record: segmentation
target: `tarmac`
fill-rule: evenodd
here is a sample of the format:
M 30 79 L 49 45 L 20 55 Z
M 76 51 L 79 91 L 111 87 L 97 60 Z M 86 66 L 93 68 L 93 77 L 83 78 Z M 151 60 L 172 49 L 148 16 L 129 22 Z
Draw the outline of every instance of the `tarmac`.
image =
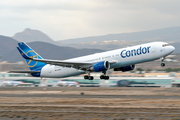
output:
M 0 120 L 63 120 L 180 120 L 180 88 L 150 88 L 146 87 L 138 88 L 128 87 L 130 88 L 124 87 L 115 88 L 83 87 L 77 88 L 69 87 L 39 88 L 33 87 L 29 88 L 17 87 L 0 87 Z

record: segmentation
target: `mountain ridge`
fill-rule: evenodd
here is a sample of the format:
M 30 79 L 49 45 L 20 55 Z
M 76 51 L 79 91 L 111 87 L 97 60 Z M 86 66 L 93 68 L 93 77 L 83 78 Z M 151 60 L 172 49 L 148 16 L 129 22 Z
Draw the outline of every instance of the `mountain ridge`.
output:
M 78 57 L 85 55 L 91 54 L 99 52 L 101 52 L 104 50 L 94 49 L 77 49 L 72 47 L 60 46 L 49 43 L 44 42 L 40 41 L 33 41 L 35 42 L 31 42 L 27 43 L 28 45 L 43 57 L 47 59 L 58 59 L 62 60 L 71 58 Z M 20 61 L 24 61 L 24 60 L 16 48 L 17 47 L 18 47 L 17 43 L 20 42 L 10 37 L 0 35 L 0 56 L 2 56 L 2 61 L 15 62 Z
M 94 36 L 79 38 L 70 39 L 62 40 L 57 41 L 62 44 L 74 44 L 85 43 L 100 42 L 112 40 L 117 40 L 119 41 L 124 40 L 128 41 L 137 40 L 154 39 L 161 41 L 163 38 L 164 40 L 162 41 L 169 41 L 168 37 L 169 38 L 171 37 L 176 41 L 178 41 L 178 38 L 180 38 L 180 26 L 176 27 L 174 27 L 158 29 L 146 31 L 135 32 L 131 33 L 124 33 L 114 34 L 110 34 L 98 36 Z
M 54 40 L 50 38 L 47 34 L 44 33 L 39 30 L 29 29 L 31 28 L 27 28 L 21 32 L 16 33 L 13 37 L 12 35 L 12 38 L 22 42 L 27 42 L 25 43 L 29 42 L 40 41 L 51 43 L 56 42 Z

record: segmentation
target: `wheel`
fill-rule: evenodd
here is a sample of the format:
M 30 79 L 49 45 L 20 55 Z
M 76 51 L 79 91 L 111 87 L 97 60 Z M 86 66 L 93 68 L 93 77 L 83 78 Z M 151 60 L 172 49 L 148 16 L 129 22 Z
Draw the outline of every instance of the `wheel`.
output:
M 84 79 L 88 79 L 88 76 L 86 75 L 85 74 Z
M 87 79 L 92 80 L 95 78 L 93 76 L 88 76 L 90 77 Z
M 164 67 L 165 65 L 165 63 L 161 63 L 161 67 Z
M 105 76 L 105 80 L 109 80 L 109 76 Z
M 100 79 L 104 79 L 105 77 L 106 76 L 102 75 L 101 74 Z

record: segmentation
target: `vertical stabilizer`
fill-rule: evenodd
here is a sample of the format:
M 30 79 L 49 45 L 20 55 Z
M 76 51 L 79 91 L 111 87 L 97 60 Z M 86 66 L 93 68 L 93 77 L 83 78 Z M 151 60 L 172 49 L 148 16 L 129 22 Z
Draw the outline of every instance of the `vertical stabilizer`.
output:
M 24 55 L 25 54 L 31 58 L 42 59 L 44 59 L 42 57 L 31 48 L 25 43 L 23 42 L 21 42 L 17 44 L 20 46 L 16 48 L 18 49 L 18 50 L 23 57 L 24 58 L 25 58 L 28 65 L 30 69 L 30 70 L 37 71 L 41 70 L 43 66 L 47 65 L 46 64 L 42 62 L 35 61 L 27 59 L 26 58 Z

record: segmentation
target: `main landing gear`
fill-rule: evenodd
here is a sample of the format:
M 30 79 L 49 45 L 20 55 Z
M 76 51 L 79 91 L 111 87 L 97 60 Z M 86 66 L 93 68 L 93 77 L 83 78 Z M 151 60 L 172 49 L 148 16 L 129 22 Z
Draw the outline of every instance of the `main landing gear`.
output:
M 85 79 L 93 80 L 95 78 L 92 76 L 85 75 L 84 78 Z
M 93 80 L 95 78 L 92 76 L 90 76 L 90 71 L 88 71 L 88 75 L 85 75 L 84 78 L 85 79 Z
M 101 75 L 100 78 L 101 79 L 109 80 L 109 76 L 107 76 Z
M 163 62 L 165 58 L 166 57 L 164 57 L 160 58 L 160 59 L 162 63 L 161 62 L 161 67 L 164 67 L 165 66 L 165 62 L 164 64 Z
M 109 80 L 109 76 L 106 76 L 106 71 L 101 72 L 105 74 L 103 75 L 101 75 L 100 78 L 101 79 Z
M 88 71 L 88 75 L 86 75 L 85 74 L 84 79 L 93 80 L 95 78 L 92 76 L 90 76 L 90 71 Z M 109 76 L 106 76 L 106 71 L 101 72 L 105 74 L 103 75 L 101 75 L 100 78 L 101 79 L 109 80 Z

